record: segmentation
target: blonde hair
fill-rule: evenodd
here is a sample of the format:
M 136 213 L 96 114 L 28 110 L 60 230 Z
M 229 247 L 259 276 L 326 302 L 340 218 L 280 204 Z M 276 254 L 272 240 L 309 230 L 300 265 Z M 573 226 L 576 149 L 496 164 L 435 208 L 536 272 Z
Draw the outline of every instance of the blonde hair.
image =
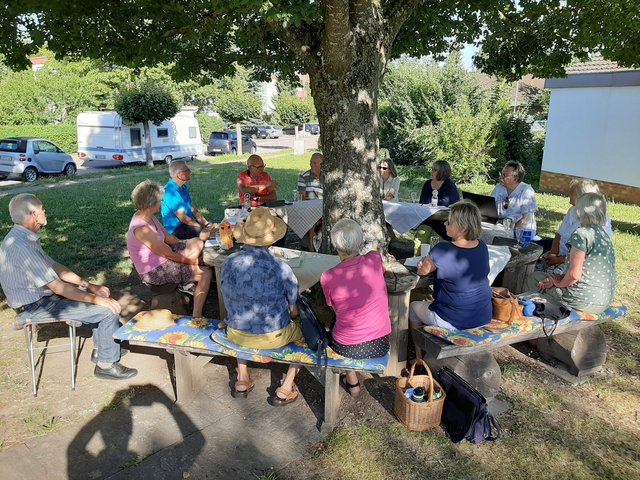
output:
M 462 200 L 450 206 L 449 219 L 449 223 L 453 223 L 464 229 L 466 229 L 464 237 L 467 240 L 476 240 L 480 238 L 482 233 L 481 218 L 481 214 L 479 209 L 471 200 Z
M 162 201 L 164 193 L 163 187 L 159 184 L 150 180 L 145 180 L 137 185 L 133 190 L 131 196 L 132 201 L 138 210 L 141 210 L 155 206 Z

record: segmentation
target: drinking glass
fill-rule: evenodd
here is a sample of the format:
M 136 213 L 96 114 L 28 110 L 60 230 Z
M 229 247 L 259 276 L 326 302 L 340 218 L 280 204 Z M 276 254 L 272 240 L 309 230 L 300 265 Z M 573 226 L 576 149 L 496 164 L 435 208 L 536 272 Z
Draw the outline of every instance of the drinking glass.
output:
M 430 249 L 432 250 L 442 239 L 438 236 L 434 236 L 436 235 L 430 237 Z
M 418 196 L 417 192 L 412 191 L 411 194 L 411 202 L 413 203 L 417 203 L 418 201 Z
M 505 229 L 509 233 L 509 237 L 513 239 L 514 234 L 513 229 L 514 226 L 513 221 L 511 218 L 503 218 L 502 220 L 502 224 Z
M 300 200 L 300 196 L 298 190 L 296 189 L 295 188 L 292 192 L 292 201 L 295 202 L 296 202 Z

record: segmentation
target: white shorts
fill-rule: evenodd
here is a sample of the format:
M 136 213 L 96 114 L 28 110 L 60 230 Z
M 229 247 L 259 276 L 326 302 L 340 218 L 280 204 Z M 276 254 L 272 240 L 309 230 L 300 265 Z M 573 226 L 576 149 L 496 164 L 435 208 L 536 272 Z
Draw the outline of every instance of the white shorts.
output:
M 445 320 L 444 320 L 436 313 L 429 309 L 430 302 L 422 301 L 414 301 L 416 302 L 411 302 L 409 312 L 409 321 L 415 324 L 422 324 L 435 326 L 449 330 L 458 330 L 458 329 Z

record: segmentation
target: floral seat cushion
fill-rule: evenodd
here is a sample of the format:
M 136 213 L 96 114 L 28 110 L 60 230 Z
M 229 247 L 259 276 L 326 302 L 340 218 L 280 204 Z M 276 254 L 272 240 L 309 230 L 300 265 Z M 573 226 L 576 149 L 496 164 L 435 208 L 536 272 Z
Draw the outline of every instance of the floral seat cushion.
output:
M 189 347 L 195 351 L 202 350 L 203 355 L 209 352 L 261 363 L 267 363 L 275 360 L 306 365 L 316 365 L 316 355 L 309 349 L 305 343 L 292 343 L 277 349 L 267 350 L 259 350 L 242 347 L 228 340 L 225 329 L 218 328 L 220 321 L 212 319 L 196 319 L 186 316 L 174 315 L 175 325 L 162 329 L 152 330 L 136 328 L 137 321 L 135 317 L 117 330 L 114 334 L 114 338 L 123 341 L 135 341 L 153 344 L 160 346 L 172 345 Z M 339 355 L 327 348 L 327 366 L 337 368 L 350 368 L 374 372 L 382 372 L 387 366 L 389 355 L 378 358 L 362 360 L 350 359 Z
M 490 324 L 482 327 L 466 330 L 456 330 L 452 331 L 433 326 L 423 327 L 424 331 L 448 342 L 460 346 L 475 346 L 488 344 L 508 339 L 523 334 L 542 329 L 542 320 L 537 317 L 526 317 L 521 321 L 515 322 L 511 325 L 493 319 Z M 557 322 L 558 326 L 578 321 L 595 321 L 599 320 L 610 321 L 626 315 L 628 309 L 621 302 L 614 300 L 610 307 L 599 315 L 574 310 L 566 317 Z M 548 319 L 545 323 L 545 328 L 550 329 L 555 325 Z

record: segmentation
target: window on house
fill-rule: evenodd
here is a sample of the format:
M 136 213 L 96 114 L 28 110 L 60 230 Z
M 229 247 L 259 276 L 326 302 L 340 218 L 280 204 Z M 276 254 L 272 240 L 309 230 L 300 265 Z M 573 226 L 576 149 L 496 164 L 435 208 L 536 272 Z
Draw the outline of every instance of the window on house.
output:
M 196 127 L 189 127 L 189 138 L 196 138 L 197 136 Z
M 160 138 L 167 138 L 168 136 L 168 129 L 166 128 L 158 128 L 157 131 L 157 137 Z

